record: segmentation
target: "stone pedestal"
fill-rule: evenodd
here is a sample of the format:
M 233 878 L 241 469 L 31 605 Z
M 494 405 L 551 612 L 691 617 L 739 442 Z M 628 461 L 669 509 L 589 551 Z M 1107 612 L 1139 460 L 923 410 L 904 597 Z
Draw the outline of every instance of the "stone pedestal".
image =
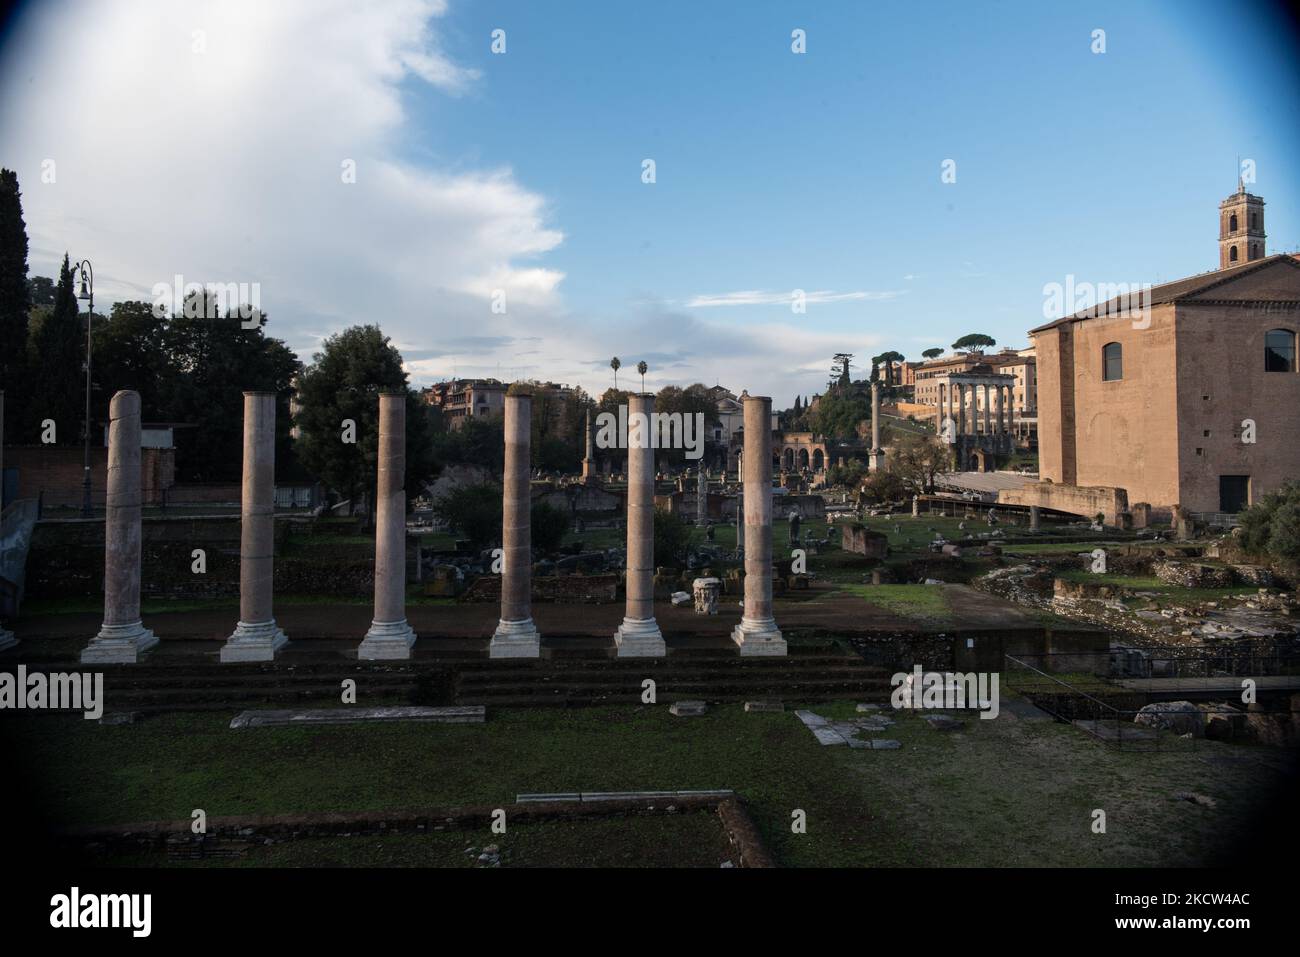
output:
M 490 658 L 540 658 L 540 636 L 531 618 L 531 487 L 529 473 L 531 430 L 531 394 L 508 394 L 505 399 L 504 428 L 505 454 L 503 482 L 503 533 L 501 615 L 489 646 Z
M 654 616 L 653 601 L 653 572 L 654 453 L 651 443 L 651 417 L 654 405 L 653 396 L 645 394 L 629 395 L 628 445 L 626 608 L 624 621 L 615 634 L 618 657 L 658 657 L 666 655 L 666 646 Z
M 358 650 L 359 660 L 401 660 L 410 658 L 416 635 L 406 620 L 404 606 L 406 582 L 406 569 L 405 416 L 406 395 L 402 394 L 382 394 L 379 398 L 379 431 L 377 477 L 377 498 L 374 611 L 372 624 Z
M 717 613 L 717 604 L 721 588 L 721 580 L 715 577 L 693 579 L 693 588 L 694 610 L 696 614 L 707 615 L 713 615 Z
M 241 505 L 240 618 L 235 630 L 220 651 L 220 662 L 244 662 L 271 661 L 288 640 L 272 616 L 274 542 L 274 492 L 276 395 L 269 392 L 245 392 Z
M 82 663 L 136 663 L 144 653 L 158 644 L 158 638 L 142 625 L 140 613 L 141 537 L 141 452 L 140 397 L 135 391 L 118 391 L 111 400 L 106 495 L 105 540 L 104 618 L 101 630 L 81 653 Z
M 738 645 L 742 656 L 785 656 L 788 648 L 772 616 L 772 522 L 770 398 L 744 395 L 743 399 L 744 419 L 744 556 L 745 568 L 743 613 L 741 623 L 733 631 L 732 638 Z

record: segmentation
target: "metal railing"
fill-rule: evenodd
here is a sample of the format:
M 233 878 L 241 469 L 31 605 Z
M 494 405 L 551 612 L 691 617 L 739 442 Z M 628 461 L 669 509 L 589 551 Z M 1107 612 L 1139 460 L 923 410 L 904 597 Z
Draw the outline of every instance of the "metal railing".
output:
M 1140 709 L 1120 707 L 1097 697 L 1061 678 L 1040 669 L 1013 655 L 1003 655 L 1010 666 L 1005 673 L 1009 687 L 1028 698 L 1037 707 L 1061 721 L 1069 723 L 1114 749 L 1147 752 L 1194 747 L 1196 734 L 1186 737 L 1136 724 L 1135 719 Z M 1134 696 L 1116 687 L 1116 698 L 1132 703 Z

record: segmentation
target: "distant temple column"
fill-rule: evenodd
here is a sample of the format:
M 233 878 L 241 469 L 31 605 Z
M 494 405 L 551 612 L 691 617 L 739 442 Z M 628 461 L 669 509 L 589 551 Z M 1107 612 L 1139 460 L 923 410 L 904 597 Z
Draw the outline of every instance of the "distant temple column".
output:
M 585 427 L 585 452 L 582 467 L 582 483 L 587 486 L 597 482 L 597 474 L 595 468 L 594 441 L 590 409 L 586 412 Z
M 633 394 L 628 397 L 628 442 L 626 608 L 624 621 L 615 634 L 618 657 L 657 657 L 666 655 L 665 643 L 653 614 L 654 454 L 652 444 L 652 416 L 655 398 L 648 394 Z
M 983 384 L 980 388 L 983 398 L 983 424 L 984 434 L 987 436 L 992 434 L 991 425 L 991 411 L 993 395 L 993 387 L 988 384 Z
M 1005 410 L 1006 386 L 999 386 L 996 393 L 997 417 L 997 430 L 998 434 L 1006 434 L 1009 430 L 1004 416 Z
M 142 654 L 158 644 L 159 639 L 143 627 L 140 614 L 141 558 L 141 442 L 140 397 L 137 392 L 124 390 L 116 393 L 111 400 L 106 495 L 105 539 L 104 617 L 101 630 L 82 652 L 79 660 L 84 663 L 136 663 Z
M 221 662 L 271 661 L 288 640 L 273 618 L 274 498 L 276 395 L 270 392 L 244 392 L 244 401 L 240 568 L 240 618 L 235 630 L 220 651 Z
M 744 599 L 742 621 L 733 631 L 732 638 L 739 646 L 741 655 L 785 656 L 788 648 L 772 616 L 772 499 L 771 476 L 771 397 L 746 396 L 743 403 L 745 452 L 744 457 Z
M 708 523 L 707 493 L 708 483 L 706 471 L 701 460 L 697 473 L 697 506 L 696 527 L 705 527 Z
M 532 566 L 530 452 L 532 395 L 520 393 L 506 395 L 504 421 L 505 455 L 503 483 L 503 509 L 501 585 L 501 616 L 489 647 L 489 656 L 493 658 L 520 657 L 536 658 L 540 656 L 540 637 L 531 617 L 531 572 Z
M 869 471 L 874 472 L 881 470 L 884 464 L 884 454 L 880 442 L 880 406 L 879 385 L 878 381 L 872 381 L 871 386 L 872 440 L 872 445 L 869 457 Z
M 4 391 L 0 389 L 0 514 L 3 510 L 3 447 L 4 417 Z M 0 652 L 18 644 L 17 639 L 13 633 L 5 629 L 0 624 Z
M 358 660 L 392 659 L 409 659 L 417 636 L 405 618 L 406 562 L 405 422 L 406 395 L 399 393 L 387 393 L 379 395 L 379 421 L 375 549 L 374 619 L 358 650 Z

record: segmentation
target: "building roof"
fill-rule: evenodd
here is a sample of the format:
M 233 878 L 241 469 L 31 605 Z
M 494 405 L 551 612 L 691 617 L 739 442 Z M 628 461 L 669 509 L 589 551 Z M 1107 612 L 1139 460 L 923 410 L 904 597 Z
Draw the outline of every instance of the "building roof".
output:
M 1154 286 L 1148 290 L 1141 290 L 1136 305 L 1143 307 L 1179 301 L 1205 292 L 1215 287 L 1283 261 L 1296 268 L 1300 268 L 1300 256 L 1293 254 L 1277 254 L 1263 258 Z M 1060 318 L 1030 330 L 1030 335 L 1067 324 L 1110 314 L 1122 308 L 1128 309 L 1133 307 L 1133 302 L 1120 302 L 1124 297 L 1118 296 L 1106 302 L 1094 305 L 1071 315 Z

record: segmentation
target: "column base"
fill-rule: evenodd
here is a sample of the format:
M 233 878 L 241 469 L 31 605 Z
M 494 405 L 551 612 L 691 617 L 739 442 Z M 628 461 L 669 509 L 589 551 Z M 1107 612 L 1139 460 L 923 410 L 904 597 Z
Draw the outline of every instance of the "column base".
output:
M 885 452 L 880 449 L 870 450 L 868 457 L 869 472 L 874 473 L 883 470 L 885 466 Z
M 358 660 L 405 660 L 411 658 L 411 650 L 416 640 L 416 636 L 406 619 L 394 622 L 373 622 L 357 651 Z
M 782 636 L 773 619 L 757 620 L 742 618 L 742 622 L 732 632 L 732 639 L 739 647 L 741 656 L 787 656 L 787 643 Z
M 80 659 L 81 663 L 118 663 L 131 664 L 138 663 L 141 657 L 160 642 L 150 630 L 144 628 L 141 621 L 124 625 L 103 625 L 100 632 L 81 652 Z
M 655 619 L 631 619 L 625 617 L 622 624 L 615 633 L 616 651 L 618 657 L 666 657 L 666 646 L 661 632 Z
M 540 658 L 540 636 L 531 618 L 520 621 L 512 621 L 500 620 L 489 646 L 489 658 Z
M 224 663 L 273 661 L 277 652 L 288 643 L 288 638 L 272 619 L 264 622 L 250 623 L 240 621 L 235 630 L 220 651 L 220 661 Z

